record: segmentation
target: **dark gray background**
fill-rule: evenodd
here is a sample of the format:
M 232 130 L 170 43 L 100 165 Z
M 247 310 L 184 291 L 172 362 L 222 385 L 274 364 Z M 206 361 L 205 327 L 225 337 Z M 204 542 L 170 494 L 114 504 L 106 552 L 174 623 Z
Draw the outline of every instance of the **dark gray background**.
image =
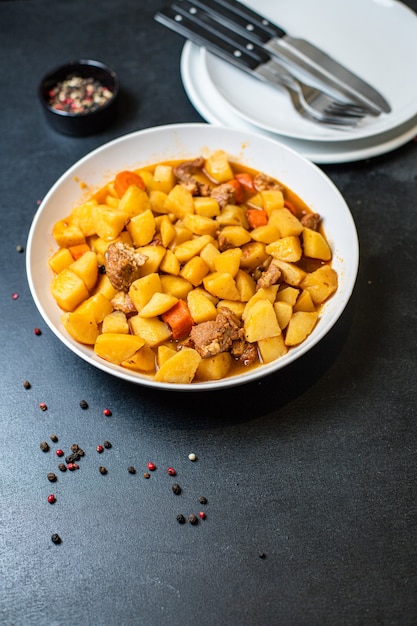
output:
M 409 625 L 417 623 L 416 506 L 416 235 L 417 143 L 411 142 L 390 154 L 357 163 L 322 167 L 346 197 L 357 225 L 361 252 L 358 280 L 351 302 L 336 327 L 311 353 L 283 371 L 259 382 L 220 393 L 163 393 L 122 382 L 96 370 L 71 353 L 47 330 L 32 300 L 25 275 L 25 256 L 15 246 L 25 246 L 31 221 L 44 194 L 67 168 L 94 148 L 119 135 L 156 124 L 203 121 L 187 99 L 178 71 L 183 39 L 152 21 L 160 2 L 131 0 L 23 0 L 0 2 L 0 301 L 1 305 L 0 504 L 0 623 L 5 626 L 50 625 L 247 625 Z M 122 84 L 121 113 L 115 125 L 102 134 L 82 139 L 60 136 L 47 126 L 36 98 L 37 81 L 53 66 L 81 57 L 95 58 L 113 66 Z M 76 442 L 86 451 L 78 472 L 61 474 L 55 486 L 47 482 L 46 473 L 57 468 L 54 444 L 47 455 L 40 451 L 39 442 L 56 433 L 65 452 Z M 195 527 L 176 523 L 175 514 L 199 511 L 198 496 L 207 496 L 207 519 Z M 173 496 L 165 468 L 174 465 L 183 495 Z M 147 482 L 142 475 L 150 459 L 158 468 Z M 114 446 L 99 456 L 94 449 L 107 438 Z M 59 499 L 52 507 L 45 498 L 53 490 Z M 59 532 L 63 544 L 52 545 L 51 533 Z M 400 32 L 386 46 L 401 45 Z M 106 477 L 98 473 L 100 463 L 109 469 Z M 187 460 L 190 451 L 198 455 L 196 464 Z M 79 407 L 81 398 L 90 403 L 87 411 Z M 136 465 L 137 475 L 126 472 L 129 464 Z M 21 386 L 25 378 L 33 384 L 29 391 Z M 41 412 L 39 402 L 45 402 L 49 410 Z M 102 415 L 105 407 L 111 408 L 112 416 Z M 417 11 L 416 0 L 406 2 Z

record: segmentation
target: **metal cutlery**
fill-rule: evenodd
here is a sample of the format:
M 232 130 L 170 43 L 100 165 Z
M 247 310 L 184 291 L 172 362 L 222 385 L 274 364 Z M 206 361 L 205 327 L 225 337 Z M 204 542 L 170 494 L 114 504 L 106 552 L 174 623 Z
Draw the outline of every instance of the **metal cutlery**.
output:
M 210 13 L 218 20 L 226 24 L 232 25 L 235 30 L 244 34 L 251 39 L 259 43 L 272 54 L 289 63 L 294 67 L 308 73 L 324 85 L 337 90 L 346 97 L 355 101 L 368 108 L 371 114 L 389 113 L 391 109 L 390 105 L 382 95 L 370 85 L 327 54 L 306 40 L 292 37 L 283 29 L 236 0 L 193 0 L 193 4 Z M 182 0 L 178 0 L 178 4 L 182 4 Z
M 298 113 L 310 120 L 330 125 L 347 127 L 355 125 L 368 111 L 355 104 L 338 100 L 321 91 L 303 83 L 293 77 L 283 65 L 269 55 L 262 47 L 236 32 L 224 24 L 219 23 L 211 15 L 190 3 L 180 2 L 157 12 L 155 18 L 158 22 L 200 45 L 204 46 L 210 51 L 253 76 L 271 85 L 285 89 L 289 93 L 292 102 Z

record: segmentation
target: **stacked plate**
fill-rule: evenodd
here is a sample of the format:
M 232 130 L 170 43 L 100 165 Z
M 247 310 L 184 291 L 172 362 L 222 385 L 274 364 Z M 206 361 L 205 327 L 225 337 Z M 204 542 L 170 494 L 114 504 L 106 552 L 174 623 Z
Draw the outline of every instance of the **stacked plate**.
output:
M 317 163 L 325 164 L 351 162 L 383 154 L 402 146 L 417 135 L 417 15 L 398 0 L 351 0 L 347 3 L 342 0 L 292 0 L 291 4 L 283 0 L 245 0 L 245 4 L 285 29 L 292 36 L 306 39 L 321 48 L 380 91 L 391 105 L 391 113 L 363 119 L 355 128 L 330 128 L 302 118 L 294 109 L 286 92 L 268 85 L 252 77 L 189 41 L 184 46 L 181 59 L 181 76 L 186 93 L 192 103 L 205 120 L 213 124 L 254 131 L 266 136 L 275 138 Z

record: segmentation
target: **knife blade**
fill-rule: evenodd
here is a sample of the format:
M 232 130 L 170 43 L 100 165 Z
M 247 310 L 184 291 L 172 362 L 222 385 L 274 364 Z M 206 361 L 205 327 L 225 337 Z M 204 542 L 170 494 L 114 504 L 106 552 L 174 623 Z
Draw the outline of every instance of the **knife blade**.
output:
M 297 111 L 311 120 L 336 125 L 354 125 L 354 117 L 362 117 L 367 111 L 347 113 L 343 115 L 331 110 L 315 108 L 306 103 L 302 104 L 294 92 L 299 93 L 300 89 L 299 84 L 281 63 L 275 58 L 271 58 L 270 54 L 261 46 L 257 45 L 227 26 L 221 25 L 208 13 L 193 6 L 189 7 L 185 2 L 180 5 L 174 4 L 158 11 L 154 16 L 155 20 L 179 34 L 205 48 L 254 77 L 263 81 L 272 86 L 283 88 L 287 90 Z M 340 103 L 344 108 L 350 103 Z
M 391 112 L 391 107 L 385 98 L 377 90 L 326 53 L 304 39 L 292 37 L 286 31 L 236 0 L 192 0 L 193 4 L 212 14 L 218 20 L 224 24 L 232 25 L 239 31 L 260 44 L 269 52 L 310 74 L 316 79 L 368 108 L 372 114 L 377 115 Z M 177 0 L 179 6 L 183 0 Z

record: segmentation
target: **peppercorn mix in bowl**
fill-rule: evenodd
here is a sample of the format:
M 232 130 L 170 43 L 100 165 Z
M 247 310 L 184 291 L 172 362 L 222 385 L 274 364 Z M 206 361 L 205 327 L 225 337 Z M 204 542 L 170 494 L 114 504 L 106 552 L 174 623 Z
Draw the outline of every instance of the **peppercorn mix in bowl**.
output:
M 57 181 L 44 199 L 34 219 L 28 238 L 27 274 L 34 301 L 49 327 L 66 346 L 87 362 L 112 375 L 138 384 L 170 390 L 193 391 L 215 389 L 242 384 L 271 374 L 304 355 L 329 332 L 345 308 L 354 287 L 358 266 L 358 242 L 354 222 L 344 199 L 323 172 L 301 156 L 276 141 L 230 129 L 203 124 L 180 124 L 143 130 L 114 140 L 84 157 Z
M 119 92 L 119 82 L 116 73 L 109 67 L 100 62 L 92 60 L 78 60 L 59 67 L 49 72 L 42 80 L 39 87 L 39 98 L 47 120 L 54 129 L 64 134 L 75 136 L 86 136 L 99 132 L 108 126 L 114 119 L 117 112 L 117 104 Z

